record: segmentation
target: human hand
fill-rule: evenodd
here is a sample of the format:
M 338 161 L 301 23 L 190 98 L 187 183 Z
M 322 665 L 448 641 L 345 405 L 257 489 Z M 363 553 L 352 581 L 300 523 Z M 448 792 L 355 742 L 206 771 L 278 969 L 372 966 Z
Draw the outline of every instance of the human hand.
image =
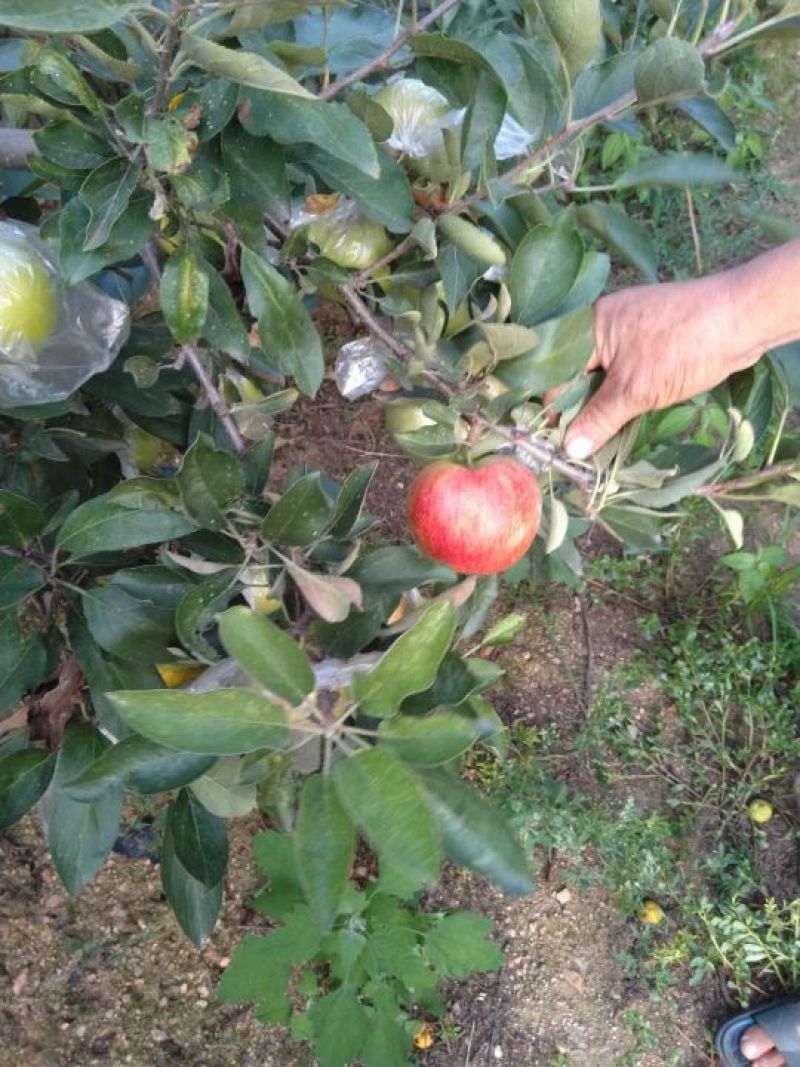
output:
M 692 281 L 633 287 L 601 298 L 594 307 L 594 349 L 586 370 L 602 369 L 606 376 L 600 388 L 568 428 L 565 438 L 565 452 L 574 459 L 585 459 L 604 445 L 631 419 L 650 410 L 664 408 L 711 389 L 733 373 L 755 363 L 764 350 L 749 323 L 743 322 L 742 283 L 734 271 Z

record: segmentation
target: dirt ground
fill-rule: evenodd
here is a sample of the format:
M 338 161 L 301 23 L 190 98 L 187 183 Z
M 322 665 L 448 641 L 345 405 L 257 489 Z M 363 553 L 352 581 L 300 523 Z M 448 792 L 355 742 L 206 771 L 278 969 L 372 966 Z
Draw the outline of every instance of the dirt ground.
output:
M 233 828 L 231 874 L 222 918 L 207 948 L 198 952 L 181 934 L 161 894 L 156 864 L 115 854 L 78 899 L 69 899 L 50 864 L 35 816 L 0 836 L 0 1067 L 119 1067 L 299 1067 L 310 1062 L 281 1032 L 254 1023 L 247 1011 L 216 1003 L 214 988 L 236 942 L 264 924 L 246 905 L 257 878 L 249 856 L 249 840 L 259 821 L 254 817 Z M 713 1062 L 708 1035 L 731 1008 L 715 985 L 670 992 L 669 1003 L 657 1006 L 643 987 L 626 977 L 618 957 L 638 936 L 633 926 L 622 921 L 610 893 L 567 888 L 557 861 L 525 900 L 509 900 L 463 873 L 447 875 L 430 905 L 474 908 L 491 916 L 507 958 L 503 970 L 450 989 L 449 1018 L 460 1035 L 419 1056 L 421 1067 L 548 1067 L 559 1064 L 581 1067 L 635 1063 L 636 1067 L 662 1067 L 677 1050 L 683 1067 L 703 1067 Z M 494 698 L 506 722 L 555 723 L 567 742 L 586 712 L 584 684 L 592 686 L 638 647 L 637 605 L 612 595 L 583 605 L 568 591 L 548 595 L 549 627 L 531 610 L 527 628 L 501 656 L 508 676 Z M 286 452 L 337 475 L 362 462 L 377 461 L 380 494 L 369 501 L 389 536 L 403 529 L 403 497 L 413 469 L 383 434 L 377 401 L 363 401 L 345 417 L 331 384 L 326 384 L 320 402 L 307 410 L 300 432 L 287 430 Z M 789 78 L 784 90 L 774 169 L 788 187 L 800 188 L 800 82 Z M 633 1030 L 622 1018 L 638 1010 L 657 1025 L 659 1048 L 638 1052 Z M 128 811 L 129 826 L 141 826 L 142 811 Z M 794 69 L 800 69 L 800 53 L 794 53 Z

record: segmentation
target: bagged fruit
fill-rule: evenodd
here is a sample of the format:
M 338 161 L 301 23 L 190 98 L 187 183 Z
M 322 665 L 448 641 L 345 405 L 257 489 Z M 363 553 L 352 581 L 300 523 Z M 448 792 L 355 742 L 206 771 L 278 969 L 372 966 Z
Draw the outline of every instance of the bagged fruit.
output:
M 40 239 L 36 228 L 14 221 L 2 221 L 0 225 L 0 407 L 44 404 L 65 399 L 91 376 L 107 369 L 116 357 L 129 332 L 129 315 L 127 305 L 111 298 L 88 281 L 72 286 L 65 285 L 50 250 Z
M 448 180 L 457 161 L 450 158 L 451 153 L 460 158 L 461 129 L 467 109 L 451 109 L 447 99 L 437 90 L 416 79 L 399 77 L 391 81 L 377 93 L 375 99 L 387 111 L 394 123 L 394 129 L 386 144 L 392 149 L 413 160 L 416 170 L 424 176 L 437 180 Z M 506 160 L 525 155 L 541 134 L 527 130 L 508 112 L 504 117 L 494 144 L 494 153 L 497 160 Z M 450 131 L 451 138 L 450 153 L 445 136 L 445 131 Z
M 364 217 L 355 203 L 345 198 L 311 197 L 306 202 L 302 210 L 293 216 L 293 226 L 305 226 L 310 240 L 319 247 L 321 255 L 345 269 L 364 270 L 370 267 L 390 251 L 393 246 L 383 225 Z

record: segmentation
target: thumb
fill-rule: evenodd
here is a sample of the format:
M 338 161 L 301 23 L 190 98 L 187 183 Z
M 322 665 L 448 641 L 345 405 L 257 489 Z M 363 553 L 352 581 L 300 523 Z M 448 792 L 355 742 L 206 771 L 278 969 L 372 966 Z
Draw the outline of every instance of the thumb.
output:
M 610 374 L 605 379 L 597 392 L 570 425 L 565 435 L 564 448 L 569 457 L 576 460 L 585 460 L 609 442 L 636 413 L 626 401 Z

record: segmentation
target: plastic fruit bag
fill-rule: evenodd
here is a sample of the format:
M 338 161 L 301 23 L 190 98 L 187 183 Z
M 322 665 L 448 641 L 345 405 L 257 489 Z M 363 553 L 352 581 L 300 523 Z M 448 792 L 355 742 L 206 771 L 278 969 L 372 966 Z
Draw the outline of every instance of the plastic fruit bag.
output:
M 413 161 L 413 167 L 421 175 L 436 181 L 448 181 L 460 155 L 460 133 L 465 113 L 464 109 L 453 110 L 444 96 L 435 89 L 416 79 L 400 77 L 391 81 L 376 94 L 375 99 L 392 118 L 394 125 L 392 134 L 386 143 L 389 148 Z M 445 131 L 451 131 L 450 143 L 446 140 Z
M 301 210 L 292 217 L 293 226 L 305 226 L 310 240 L 319 247 L 321 255 L 345 269 L 364 270 L 370 267 L 390 251 L 392 247 L 387 231 L 382 225 L 362 215 L 357 205 L 349 199 L 331 196 L 315 196 L 306 200 Z
M 129 315 L 127 305 L 111 298 L 89 282 L 66 287 L 50 250 L 40 239 L 36 228 L 14 221 L 2 221 L 0 225 L 0 407 L 45 404 L 65 399 L 90 377 L 109 368 L 127 338 L 129 330 Z

